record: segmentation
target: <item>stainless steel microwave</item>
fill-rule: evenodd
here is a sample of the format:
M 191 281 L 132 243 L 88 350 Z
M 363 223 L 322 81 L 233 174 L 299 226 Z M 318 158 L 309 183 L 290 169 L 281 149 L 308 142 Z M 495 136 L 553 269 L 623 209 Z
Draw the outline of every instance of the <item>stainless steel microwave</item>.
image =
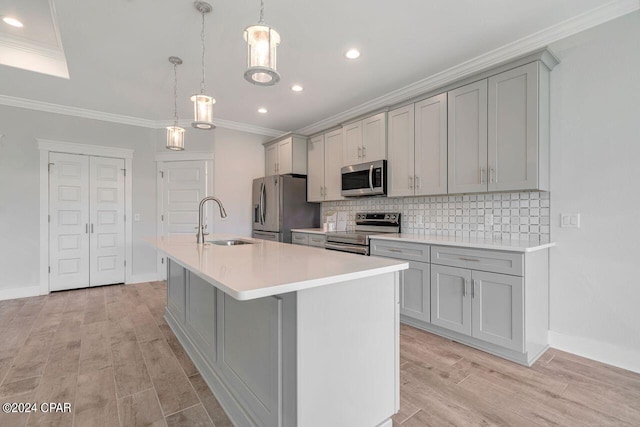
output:
M 371 196 L 376 195 L 384 195 L 387 193 L 386 176 L 387 161 L 385 160 L 371 162 L 348 166 L 341 168 L 341 195 L 347 197 Z

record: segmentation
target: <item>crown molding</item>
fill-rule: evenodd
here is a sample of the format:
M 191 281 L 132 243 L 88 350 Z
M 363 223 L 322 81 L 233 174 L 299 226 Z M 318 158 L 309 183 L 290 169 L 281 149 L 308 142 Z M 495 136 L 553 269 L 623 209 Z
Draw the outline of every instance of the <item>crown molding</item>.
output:
M 155 156 L 155 162 L 176 161 L 182 161 L 205 160 L 214 160 L 214 153 L 205 151 L 172 151 L 169 150 L 161 152 L 157 152 Z
M 603 5 L 505 45 L 426 78 L 319 121 L 299 129 L 294 132 L 309 136 L 374 110 L 390 106 L 405 101 L 422 93 L 428 92 L 474 74 L 544 47 L 549 44 L 578 33 L 640 9 L 640 0 L 613 0 Z
M 132 159 L 133 157 L 134 150 L 130 149 L 115 147 L 93 145 L 52 140 L 36 138 L 39 150 L 77 154 L 110 157 Z
M 160 129 L 173 124 L 173 121 L 167 120 L 152 120 L 91 110 L 16 97 L 5 95 L 0 95 L 0 105 L 22 108 L 65 115 L 135 126 L 154 129 Z M 216 123 L 217 127 L 273 137 L 279 136 L 285 133 L 283 131 L 221 119 L 216 119 Z M 191 122 L 187 120 L 181 120 L 180 124 L 187 127 L 190 127 Z

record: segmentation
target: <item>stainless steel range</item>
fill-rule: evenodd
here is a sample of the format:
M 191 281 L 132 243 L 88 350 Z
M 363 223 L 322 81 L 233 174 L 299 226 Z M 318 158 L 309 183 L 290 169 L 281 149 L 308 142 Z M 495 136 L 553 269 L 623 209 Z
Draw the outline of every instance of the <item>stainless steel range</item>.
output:
M 369 236 L 387 233 L 400 233 L 400 213 L 357 213 L 355 231 L 351 232 L 327 232 L 325 249 L 360 254 L 365 255 L 369 255 Z

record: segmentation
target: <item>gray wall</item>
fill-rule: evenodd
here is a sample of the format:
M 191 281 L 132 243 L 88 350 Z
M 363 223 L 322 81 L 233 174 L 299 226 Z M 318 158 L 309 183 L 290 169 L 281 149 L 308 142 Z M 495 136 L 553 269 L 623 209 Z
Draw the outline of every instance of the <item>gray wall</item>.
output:
M 636 269 L 640 252 L 640 190 L 640 170 L 638 163 L 640 154 L 640 12 L 635 12 L 552 45 L 551 48 L 561 61 L 551 74 L 551 236 L 559 245 L 551 251 L 551 341 L 554 346 L 640 372 L 640 286 Z M 581 228 L 560 228 L 560 213 L 575 212 L 581 214 Z

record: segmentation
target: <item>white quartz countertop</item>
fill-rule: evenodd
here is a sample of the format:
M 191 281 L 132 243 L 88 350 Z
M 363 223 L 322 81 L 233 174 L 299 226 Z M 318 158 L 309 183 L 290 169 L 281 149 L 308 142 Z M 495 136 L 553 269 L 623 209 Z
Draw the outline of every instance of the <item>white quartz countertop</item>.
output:
M 290 231 L 295 232 L 296 232 L 312 234 L 320 234 L 324 235 L 327 233 L 322 229 L 324 228 L 305 228 L 303 229 L 293 229 Z
M 480 238 L 469 238 L 450 236 L 441 236 L 425 234 L 426 235 L 406 234 L 401 233 L 399 234 L 386 234 L 371 236 L 371 239 L 399 241 L 436 245 L 495 250 L 518 252 L 532 252 L 552 247 L 556 245 L 554 242 L 545 243 L 523 240 L 495 240 Z
M 316 248 L 228 235 L 217 234 L 207 236 L 206 241 L 234 239 L 255 242 L 251 244 L 234 246 L 222 246 L 211 244 L 199 245 L 195 243 L 195 236 L 174 236 L 167 238 L 151 238 L 145 239 L 171 259 L 209 282 L 226 293 L 238 300 L 249 300 L 338 283 L 344 281 L 367 277 L 408 269 L 408 262 L 332 251 L 321 251 Z

